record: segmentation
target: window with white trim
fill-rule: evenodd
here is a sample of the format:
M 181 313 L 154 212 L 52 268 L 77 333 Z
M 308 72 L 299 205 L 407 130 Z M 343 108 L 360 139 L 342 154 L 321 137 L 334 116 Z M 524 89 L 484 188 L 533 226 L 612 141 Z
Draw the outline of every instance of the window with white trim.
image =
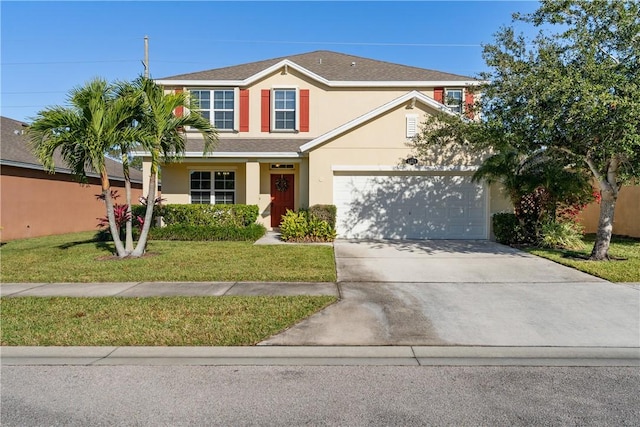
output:
M 297 96 L 297 89 L 273 89 L 273 130 L 290 131 L 296 130 L 296 111 L 297 104 L 296 100 Z
M 235 171 L 190 171 L 190 195 L 192 204 L 235 204 Z
M 192 171 L 190 174 L 190 188 L 191 204 L 211 204 L 211 172 L 207 171 Z
M 445 89 L 444 96 L 444 102 L 447 107 L 453 112 L 462 113 L 463 109 L 462 110 L 463 98 L 463 89 Z
M 197 105 L 197 110 L 203 117 L 207 119 L 219 130 L 234 130 L 235 104 L 235 93 L 233 89 L 218 89 L 214 90 L 202 89 L 192 89 L 189 91 L 193 102 Z

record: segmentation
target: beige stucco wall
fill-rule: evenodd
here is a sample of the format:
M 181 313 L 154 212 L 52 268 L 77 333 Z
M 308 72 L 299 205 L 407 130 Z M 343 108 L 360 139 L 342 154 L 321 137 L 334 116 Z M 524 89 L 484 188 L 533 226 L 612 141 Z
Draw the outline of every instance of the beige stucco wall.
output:
M 221 132 L 220 135 L 225 138 L 250 138 L 279 137 L 309 139 L 319 136 L 388 102 L 413 90 L 417 90 L 428 96 L 433 97 L 433 87 L 417 88 L 413 87 L 399 88 L 330 88 L 289 68 L 286 74 L 281 70 L 244 88 L 249 90 L 249 132 Z M 310 132 L 273 132 L 269 133 L 261 132 L 261 91 L 265 89 L 286 88 L 309 89 Z
M 630 236 L 636 237 L 640 237 L 640 185 L 622 187 L 619 194 L 615 209 L 613 229 L 614 234 Z M 600 205 L 596 203 L 592 203 L 580 214 L 579 220 L 584 226 L 587 233 L 596 233 L 599 219 Z
M 161 174 L 162 178 L 162 195 L 165 204 L 190 204 L 190 171 L 236 171 L 236 204 L 258 204 L 259 212 L 258 222 L 270 228 L 270 205 L 271 201 L 270 186 L 272 174 L 294 174 L 295 209 L 308 206 L 308 189 L 305 183 L 306 179 L 301 179 L 300 169 L 306 170 L 306 158 L 304 161 L 305 166 L 303 169 L 300 162 L 274 161 L 269 160 L 241 162 L 198 161 L 194 159 L 188 159 L 180 163 L 174 163 L 163 166 Z M 276 171 L 269 168 L 272 163 L 293 163 L 294 169 Z M 150 172 L 145 168 L 145 175 Z
M 235 172 L 236 181 L 235 186 L 235 197 L 237 203 L 245 203 L 246 199 L 246 163 L 214 163 L 203 161 L 198 162 L 187 162 L 175 163 L 162 166 L 161 177 L 162 175 L 162 197 L 167 200 L 163 203 L 170 204 L 190 204 L 190 171 L 231 171 Z

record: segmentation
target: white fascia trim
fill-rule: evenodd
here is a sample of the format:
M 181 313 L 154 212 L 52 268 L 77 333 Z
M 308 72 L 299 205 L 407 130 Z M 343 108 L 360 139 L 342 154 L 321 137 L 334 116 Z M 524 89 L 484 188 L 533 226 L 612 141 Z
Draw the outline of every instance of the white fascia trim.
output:
M 387 165 L 332 165 L 332 172 L 405 172 L 409 173 L 414 172 L 473 172 L 478 170 L 479 166 L 465 166 L 451 165 L 447 166 L 443 165 L 433 166 L 409 166 Z
M 421 87 L 419 88 L 428 87 L 434 87 L 443 86 L 456 87 L 477 86 L 483 83 L 475 80 L 466 80 L 464 81 L 330 81 L 327 86 L 336 87 Z
M 300 150 L 304 152 L 308 151 L 330 139 L 335 137 L 359 125 L 364 122 L 376 117 L 410 100 L 414 99 L 421 102 L 426 105 L 451 115 L 455 115 L 458 113 L 454 113 L 445 106 L 432 98 L 417 91 L 411 91 L 365 114 L 342 125 L 316 138 L 301 146 Z
M 186 152 L 183 157 L 192 158 L 201 158 L 205 159 L 216 158 L 234 158 L 238 157 L 255 158 L 297 158 L 302 157 L 302 154 L 297 152 L 215 152 L 205 155 L 200 151 L 198 152 Z
M 419 87 L 442 86 L 476 86 L 484 83 L 478 80 L 428 81 L 331 81 L 287 59 L 285 59 L 243 80 L 178 80 L 164 79 L 154 80 L 157 84 L 165 86 L 193 86 L 197 85 L 206 86 L 244 86 L 249 85 L 269 75 L 286 66 L 291 68 L 310 78 L 330 87 Z
M 203 155 L 202 151 L 198 151 L 196 152 L 185 152 L 182 158 L 200 158 L 204 159 L 227 158 L 298 158 L 305 157 L 304 153 L 294 152 L 213 152 Z M 142 157 L 150 157 L 150 152 L 139 152 L 133 152 L 132 155 Z

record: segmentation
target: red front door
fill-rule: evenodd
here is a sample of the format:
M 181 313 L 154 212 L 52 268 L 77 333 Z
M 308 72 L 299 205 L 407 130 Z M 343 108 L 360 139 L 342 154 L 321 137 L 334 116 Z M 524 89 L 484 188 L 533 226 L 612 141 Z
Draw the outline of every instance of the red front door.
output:
M 271 177 L 271 227 L 279 227 L 281 221 L 281 217 L 285 214 L 287 210 L 294 210 L 294 175 L 290 174 L 273 174 Z

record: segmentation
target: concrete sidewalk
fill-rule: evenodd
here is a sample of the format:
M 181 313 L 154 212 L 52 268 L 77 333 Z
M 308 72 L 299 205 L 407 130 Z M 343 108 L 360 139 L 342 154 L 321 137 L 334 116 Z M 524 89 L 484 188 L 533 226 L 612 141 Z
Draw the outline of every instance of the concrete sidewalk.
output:
M 339 297 L 339 292 L 337 284 L 332 282 L 125 282 L 121 283 L 6 283 L 0 284 L 0 297 L 24 297 L 28 296 L 47 297 L 57 296 L 80 297 L 141 297 L 164 296 L 219 296 L 242 295 L 272 295 L 276 296 L 299 295 L 327 295 Z
M 370 366 L 562 366 L 587 367 L 601 366 L 614 367 L 640 367 L 640 348 L 554 347 L 469 347 L 413 346 L 331 346 L 272 347 L 268 346 L 246 347 L 107 347 L 0 347 L 1 364 L 7 366 L 50 365 L 69 365 L 92 366 L 117 365 L 156 366 L 164 365 L 237 366 L 269 366 L 284 365 L 307 366 L 345 366 L 349 365 Z

